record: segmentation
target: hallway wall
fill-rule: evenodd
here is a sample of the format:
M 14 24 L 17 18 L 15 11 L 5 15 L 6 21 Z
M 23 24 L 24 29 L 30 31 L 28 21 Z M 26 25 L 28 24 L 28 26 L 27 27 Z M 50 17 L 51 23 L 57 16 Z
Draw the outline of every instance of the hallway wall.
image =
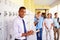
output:
M 12 25 L 14 24 L 12 24 L 13 20 L 18 14 L 17 15 L 18 11 L 18 8 L 21 6 L 23 6 L 23 0 L 22 1 L 12 0 L 14 1 L 10 0 L 0 0 L 0 33 L 1 37 L 0 35 L 0 40 L 11 40 L 11 36 L 10 36 L 12 33 L 12 27 L 13 29 Z M 17 4 L 18 4 L 18 5 L 17 6 Z

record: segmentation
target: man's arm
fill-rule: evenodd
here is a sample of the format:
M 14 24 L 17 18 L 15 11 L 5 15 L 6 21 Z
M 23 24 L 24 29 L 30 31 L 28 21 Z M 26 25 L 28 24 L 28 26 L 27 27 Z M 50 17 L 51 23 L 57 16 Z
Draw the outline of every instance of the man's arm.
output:
M 31 30 L 27 32 L 27 36 L 33 35 L 34 31 L 32 30 Z
M 22 38 L 24 36 L 28 36 L 33 35 L 34 31 L 32 30 L 29 31 L 25 33 L 22 33 Z
M 53 26 L 54 28 L 54 24 L 52 22 L 50 30 L 51 29 L 52 29 Z
M 37 22 L 34 22 L 34 26 L 38 25 L 37 24 Z
M 45 22 L 44 23 L 45 26 L 48 30 L 48 28 Z
M 23 34 L 19 31 L 20 29 L 18 31 L 18 24 L 15 20 L 13 25 L 14 29 L 14 35 L 15 37 L 20 36 Z
M 26 33 L 22 33 L 22 36 L 20 37 L 27 36 L 27 34 Z
M 39 29 L 35 32 L 39 32 L 40 30 Z

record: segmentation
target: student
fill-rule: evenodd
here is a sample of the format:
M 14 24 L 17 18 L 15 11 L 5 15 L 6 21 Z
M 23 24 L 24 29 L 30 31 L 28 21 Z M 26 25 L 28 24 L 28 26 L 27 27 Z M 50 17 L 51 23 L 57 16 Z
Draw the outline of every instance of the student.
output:
M 19 14 L 19 15 L 14 21 L 14 34 L 15 40 L 27 40 L 27 36 L 29 36 L 33 34 L 33 30 L 27 31 L 27 28 L 25 22 L 23 18 L 24 18 L 26 12 L 26 8 L 24 7 L 20 7 L 18 12 Z
M 37 34 L 37 40 L 40 40 L 40 31 L 38 26 L 40 14 L 40 11 L 38 11 L 35 15 L 34 20 L 34 24 L 36 27 L 36 32 L 37 30 L 36 36 Z
M 46 37 L 46 39 L 44 40 L 54 40 L 54 36 L 53 27 L 53 20 L 50 18 L 51 16 L 50 12 L 49 14 L 48 12 L 47 17 L 44 21 L 43 23 L 45 27 Z
M 42 40 L 42 32 L 43 22 L 44 18 L 42 14 L 40 13 L 39 21 L 37 25 L 38 25 L 38 29 L 40 33 L 39 36 L 40 36 L 40 40 Z
M 52 17 L 52 13 L 50 17 L 51 19 Z
M 59 22 L 60 22 L 59 20 L 58 13 L 56 13 L 54 14 L 55 17 L 54 18 L 53 21 L 54 21 L 54 38 L 55 40 L 59 40 Z M 57 36 L 56 36 L 56 33 L 57 33 Z M 57 37 L 57 38 L 56 38 Z
M 40 13 L 41 12 L 38 12 L 35 14 L 34 20 L 34 24 L 36 27 L 39 21 Z

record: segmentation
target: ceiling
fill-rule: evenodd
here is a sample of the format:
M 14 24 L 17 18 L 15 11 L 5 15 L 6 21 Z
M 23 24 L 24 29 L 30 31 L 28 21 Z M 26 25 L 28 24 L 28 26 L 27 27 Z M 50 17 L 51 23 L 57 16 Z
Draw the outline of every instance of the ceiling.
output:
M 34 0 L 34 3 L 37 5 L 50 5 L 57 1 L 58 0 Z

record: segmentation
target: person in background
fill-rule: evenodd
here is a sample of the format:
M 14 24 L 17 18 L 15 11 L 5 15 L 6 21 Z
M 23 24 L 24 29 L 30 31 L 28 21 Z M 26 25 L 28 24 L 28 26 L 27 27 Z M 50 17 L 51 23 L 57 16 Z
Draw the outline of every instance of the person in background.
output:
M 50 17 L 51 19 L 52 17 L 52 13 Z
M 54 40 L 54 36 L 53 27 L 53 20 L 51 18 L 51 14 L 49 13 L 48 12 L 47 16 L 46 20 L 45 18 L 43 24 L 45 28 L 46 35 L 46 39 L 44 40 Z
M 20 7 L 18 13 L 19 13 L 18 17 L 14 20 L 14 34 L 15 40 L 27 40 L 27 36 L 28 36 L 32 35 L 34 31 L 32 30 L 28 31 L 26 25 L 26 24 L 23 18 L 24 18 L 26 12 L 26 8 L 24 7 Z
M 54 15 L 55 16 L 53 20 L 54 23 L 54 40 L 59 40 L 59 22 L 60 22 L 59 17 L 58 17 L 58 13 L 56 12 Z M 57 33 L 57 36 L 56 36 L 56 33 Z M 57 37 L 57 38 L 56 37 Z
M 40 40 L 40 32 L 39 28 L 37 24 L 39 23 L 40 11 L 36 13 L 34 19 L 34 24 L 36 27 L 36 32 L 37 30 L 36 36 L 37 34 L 37 40 Z
M 41 37 L 38 39 L 42 40 L 42 32 L 43 22 L 44 18 L 42 14 L 40 12 L 39 20 L 38 24 L 37 24 L 39 32 L 40 32 L 38 36 Z
M 45 20 L 46 16 L 46 13 L 42 12 L 42 16 Z

